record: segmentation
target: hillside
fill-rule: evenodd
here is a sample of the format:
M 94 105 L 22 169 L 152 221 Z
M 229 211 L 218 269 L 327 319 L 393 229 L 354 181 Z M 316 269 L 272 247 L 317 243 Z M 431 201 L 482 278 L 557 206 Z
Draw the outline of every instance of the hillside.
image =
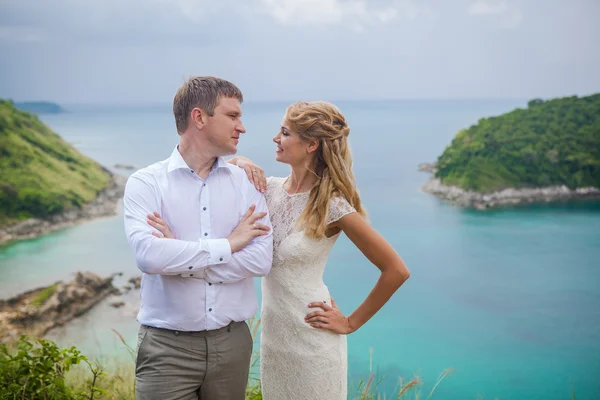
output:
M 479 193 L 488 193 L 510 188 L 521 189 L 555 187 L 565 187 L 571 190 L 582 188 L 600 188 L 600 93 L 585 97 L 569 97 L 545 101 L 537 99 L 529 102 L 527 109 L 517 109 L 500 116 L 480 119 L 477 124 L 458 132 L 451 143 L 437 160 L 435 176 L 441 184 Z
M 42 218 L 60 213 L 66 210 L 77 208 L 95 199 L 99 192 L 111 185 L 111 174 L 100 165 L 76 150 L 45 125 L 34 115 L 17 109 L 11 101 L 0 100 L 0 226 L 35 217 Z

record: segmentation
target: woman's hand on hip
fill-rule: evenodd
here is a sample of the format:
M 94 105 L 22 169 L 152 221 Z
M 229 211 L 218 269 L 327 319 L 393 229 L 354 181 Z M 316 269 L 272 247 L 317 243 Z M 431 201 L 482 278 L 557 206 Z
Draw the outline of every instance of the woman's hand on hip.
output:
M 350 334 L 356 330 L 351 325 L 349 318 L 345 316 L 337 306 L 334 300 L 332 298 L 332 307 L 324 302 L 314 302 L 309 304 L 308 307 L 311 308 L 318 307 L 323 310 L 319 310 L 313 311 L 306 315 L 305 322 L 315 328 L 328 330 L 340 334 Z

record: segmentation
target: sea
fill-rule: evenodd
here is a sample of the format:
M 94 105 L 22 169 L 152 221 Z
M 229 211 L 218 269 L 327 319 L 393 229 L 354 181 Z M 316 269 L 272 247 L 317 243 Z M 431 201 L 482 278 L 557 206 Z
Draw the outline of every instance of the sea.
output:
M 396 398 L 401 385 L 417 376 L 420 380 L 421 398 L 440 400 L 469 399 L 526 399 L 531 400 L 600 399 L 600 203 L 578 202 L 478 211 L 457 208 L 419 190 L 430 176 L 417 170 L 418 163 L 435 161 L 460 129 L 466 128 L 483 118 L 526 107 L 527 99 L 502 100 L 450 100 L 340 101 L 335 103 L 347 117 L 357 183 L 372 226 L 387 239 L 408 265 L 412 276 L 368 323 L 348 337 L 349 398 L 359 397 L 358 386 L 375 372 L 376 391 L 386 398 Z M 129 278 L 140 275 L 124 234 L 121 205 L 115 215 L 65 228 L 37 238 L 0 246 L 0 298 L 9 298 L 27 290 L 72 278 L 75 271 L 91 271 L 102 276 L 123 273 L 114 283 L 124 286 Z M 66 113 L 40 116 L 41 120 L 79 150 L 115 172 L 127 175 L 132 171 L 114 169 L 115 164 L 128 164 L 140 168 L 168 157 L 179 141 L 169 103 L 140 105 L 65 105 Z M 134 361 L 117 334 L 135 349 L 138 324 L 135 320 L 140 293 L 132 291 L 122 296 L 111 296 L 83 316 L 47 334 L 63 346 L 77 345 L 90 359 Z M 347 315 L 362 303 L 379 277 L 379 272 L 347 238 L 341 237 L 331 253 L 323 279 L 340 307 Z M 248 132 L 241 138 L 237 152 L 256 161 L 271 176 L 288 176 L 288 166 L 276 162 L 273 139 L 289 102 L 244 102 L 243 119 Z M 126 305 L 116 309 L 112 303 L 121 301 Z M 256 279 L 256 294 L 260 297 L 260 283 Z

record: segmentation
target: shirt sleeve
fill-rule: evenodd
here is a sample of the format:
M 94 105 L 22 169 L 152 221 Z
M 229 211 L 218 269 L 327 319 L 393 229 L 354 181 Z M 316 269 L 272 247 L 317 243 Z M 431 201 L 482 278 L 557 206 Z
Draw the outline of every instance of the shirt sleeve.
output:
M 126 185 L 123 199 L 124 205 L 124 219 L 125 231 L 128 242 L 134 253 L 138 268 L 143 272 L 149 274 L 175 275 L 187 272 L 203 270 L 212 265 L 227 264 L 231 259 L 231 249 L 227 239 L 201 239 L 197 241 L 189 241 L 158 238 L 152 235 L 153 229 L 147 222 L 147 215 L 159 210 L 160 198 L 154 185 L 152 177 L 137 173 L 129 178 Z
M 269 273 L 272 264 L 273 252 L 273 246 L 272 227 L 264 195 L 259 192 L 252 185 L 248 185 L 245 206 L 247 210 L 252 204 L 256 205 L 255 213 L 262 212 L 267 212 L 267 216 L 258 221 L 270 228 L 268 235 L 259 236 L 255 237 L 246 247 L 232 254 L 231 259 L 226 263 L 212 267 L 206 270 L 204 278 L 207 281 L 213 283 L 227 283 L 236 282 L 244 279 L 263 276 Z

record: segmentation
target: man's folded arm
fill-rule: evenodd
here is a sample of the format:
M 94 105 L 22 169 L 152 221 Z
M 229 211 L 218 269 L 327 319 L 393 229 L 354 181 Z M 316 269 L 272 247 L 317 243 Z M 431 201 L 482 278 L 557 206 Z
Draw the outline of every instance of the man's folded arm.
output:
M 205 270 L 204 280 L 213 283 L 227 283 L 236 282 L 244 279 L 264 276 L 268 274 L 271 268 L 273 255 L 273 248 L 272 225 L 268 214 L 258 222 L 265 225 L 270 228 L 267 235 L 259 236 L 255 237 L 246 247 L 232 254 L 231 259 L 226 263 L 213 266 Z M 252 204 L 256 205 L 255 213 L 268 211 L 264 195 L 257 191 L 252 187 L 250 195 L 250 200 L 247 205 L 248 209 Z
M 133 174 L 128 180 L 125 188 L 124 199 L 124 220 L 126 236 L 130 245 L 133 250 L 138 268 L 143 272 L 149 274 L 176 275 L 198 271 L 203 271 L 210 266 L 217 266 L 228 263 L 232 259 L 230 246 L 227 239 L 200 239 L 196 241 L 187 241 L 174 239 L 168 240 L 158 238 L 152 235 L 153 229 L 147 222 L 147 215 L 160 210 L 158 196 L 152 183 Z

